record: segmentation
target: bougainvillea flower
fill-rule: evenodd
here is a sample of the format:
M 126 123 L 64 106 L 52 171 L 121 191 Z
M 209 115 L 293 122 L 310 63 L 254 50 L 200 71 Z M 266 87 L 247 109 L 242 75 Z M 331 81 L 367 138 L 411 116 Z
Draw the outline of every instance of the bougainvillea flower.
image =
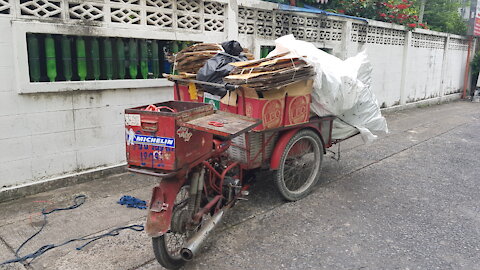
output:
M 411 28 L 416 27 L 416 24 L 415 23 L 412 23 L 407 25 L 409 27 L 413 27 Z
M 385 17 L 388 16 L 384 13 L 380 13 L 379 16 L 381 17 Z
M 401 10 L 405 9 L 409 7 L 409 5 L 404 4 L 401 4 L 397 5 L 397 8 Z

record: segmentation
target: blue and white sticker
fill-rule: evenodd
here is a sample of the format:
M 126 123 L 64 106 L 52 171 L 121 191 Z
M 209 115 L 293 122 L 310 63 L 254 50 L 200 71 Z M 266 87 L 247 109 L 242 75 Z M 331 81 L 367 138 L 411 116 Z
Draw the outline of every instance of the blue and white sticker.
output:
M 131 129 L 127 131 L 127 145 L 140 144 L 144 144 L 151 145 L 168 147 L 175 148 L 175 140 L 174 138 L 162 137 L 158 137 L 145 135 L 135 134 L 132 129 Z

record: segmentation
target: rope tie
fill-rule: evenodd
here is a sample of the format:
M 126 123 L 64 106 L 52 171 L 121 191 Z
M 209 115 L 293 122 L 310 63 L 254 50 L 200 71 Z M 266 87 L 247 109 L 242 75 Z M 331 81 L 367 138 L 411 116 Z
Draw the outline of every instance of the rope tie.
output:
M 290 58 L 291 62 L 293 66 L 294 70 L 293 76 L 291 80 L 293 81 L 295 79 L 296 73 L 296 66 L 293 60 L 293 58 Z

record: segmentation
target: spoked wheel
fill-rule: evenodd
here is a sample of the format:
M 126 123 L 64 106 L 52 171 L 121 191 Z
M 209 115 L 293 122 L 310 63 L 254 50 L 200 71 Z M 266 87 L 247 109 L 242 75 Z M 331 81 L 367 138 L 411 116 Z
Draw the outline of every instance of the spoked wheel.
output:
M 171 228 L 168 232 L 161 236 L 152 239 L 154 253 L 157 260 L 162 266 L 168 269 L 177 269 L 184 265 L 185 261 L 181 257 L 180 253 L 185 244 L 195 231 L 189 230 L 186 229 L 187 222 L 190 220 L 190 213 L 187 208 L 189 201 L 191 198 L 189 192 L 189 186 L 184 186 L 177 195 L 172 215 Z
M 281 158 L 280 165 L 275 178 L 275 183 L 279 191 L 284 198 L 289 201 L 296 201 L 306 196 L 313 188 L 319 179 L 323 157 L 323 144 L 319 137 L 314 131 L 306 129 L 298 132 L 293 136 L 287 144 Z

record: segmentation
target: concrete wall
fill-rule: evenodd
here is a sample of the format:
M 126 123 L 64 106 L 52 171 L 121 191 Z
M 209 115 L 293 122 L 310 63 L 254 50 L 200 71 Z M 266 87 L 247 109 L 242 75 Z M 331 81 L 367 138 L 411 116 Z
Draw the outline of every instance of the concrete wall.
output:
M 355 53 L 365 49 L 374 67 L 372 74 L 373 90 L 382 107 L 387 107 L 400 104 L 400 98 L 402 73 L 403 52 L 404 50 L 403 46 L 388 46 L 377 44 L 368 44 L 359 48 Z M 350 54 L 352 57 L 354 54 Z
M 465 38 L 431 31 L 417 30 L 413 33 L 398 25 L 314 14 L 279 11 L 276 4 L 250 0 L 225 1 L 220 0 L 213 5 L 198 1 L 175 0 L 167 1 L 148 1 L 160 5 L 170 4 L 159 8 L 147 5 L 143 0 L 137 5 L 106 1 L 84 2 L 103 10 L 101 20 L 92 21 L 86 17 L 76 18 L 68 4 L 79 2 L 72 0 L 50 0 L 58 4 L 57 9 L 44 14 L 30 8 L 34 6 L 21 6 L 19 1 L 0 1 L 0 172 L 0 188 L 32 183 L 93 169 L 99 169 L 124 163 L 124 139 L 123 112 L 125 108 L 172 99 L 171 83 L 163 79 L 141 80 L 35 83 L 29 83 L 25 33 L 30 32 L 163 39 L 192 40 L 208 42 L 219 42 L 229 39 L 237 39 L 259 57 L 261 45 L 274 45 L 275 38 L 293 32 L 298 38 L 314 43 L 317 47 L 331 50 L 333 54 L 341 58 L 349 57 L 366 48 L 374 67 L 374 90 L 381 105 L 388 107 L 458 92 L 462 86 L 467 52 Z M 176 12 L 186 15 L 191 14 L 201 23 L 203 19 L 217 20 L 220 28 L 189 29 L 173 15 L 171 24 L 156 21 L 147 14 L 170 15 Z M 141 10 L 139 22 L 124 23 L 108 10 L 113 7 Z M 89 12 L 88 6 L 82 6 L 85 14 Z M 200 9 L 188 9 L 199 3 Z M 49 1 L 32 1 L 40 5 Z M 183 11 L 176 11 L 180 5 Z
M 110 89 L 105 90 L 73 91 L 19 94 L 15 84 L 13 42 L 10 19 L 0 18 L 0 71 L 0 186 L 6 187 L 54 177 L 101 167 L 125 163 L 123 112 L 125 108 L 166 100 L 172 98 L 172 92 L 169 87 Z M 45 83 L 43 87 L 48 88 L 50 83 Z
M 276 38 L 288 33 L 293 33 L 297 38 L 313 43 L 319 48 L 324 48 L 329 50 L 338 57 L 344 59 L 355 55 L 365 49 L 373 66 L 373 89 L 381 106 L 385 108 L 399 105 L 403 106 L 409 103 L 427 99 L 441 97 L 447 94 L 459 93 L 463 86 L 463 79 L 467 54 L 468 42 L 466 37 L 420 29 L 409 31 L 404 26 L 369 20 L 320 15 L 302 12 L 288 12 L 275 9 L 275 5 L 256 5 L 251 1 L 244 0 L 240 6 L 237 20 L 239 32 L 239 40 L 245 45 L 251 48 L 259 56 L 261 46 L 272 46 Z

